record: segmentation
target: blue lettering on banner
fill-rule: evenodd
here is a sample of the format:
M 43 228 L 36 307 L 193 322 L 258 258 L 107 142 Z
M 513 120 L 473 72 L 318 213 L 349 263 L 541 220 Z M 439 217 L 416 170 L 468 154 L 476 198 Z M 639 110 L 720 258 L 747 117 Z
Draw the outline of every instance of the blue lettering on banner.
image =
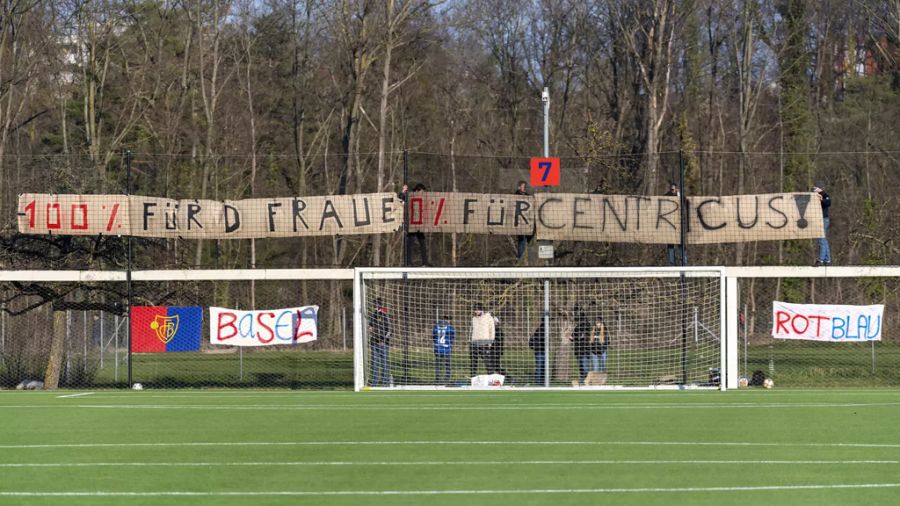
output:
M 832 320 L 832 339 L 840 339 L 844 338 L 846 333 L 844 320 L 839 317 L 833 317 Z
M 843 317 L 834 317 L 832 320 L 832 339 L 838 340 L 842 339 L 861 340 L 874 340 L 879 338 L 881 331 L 881 316 L 876 314 L 873 326 L 872 315 L 859 315 L 856 320 L 855 327 L 851 325 L 851 316 L 848 315 Z
M 873 334 L 866 334 L 866 338 L 870 340 L 875 339 L 880 337 L 881 329 L 881 322 L 882 316 L 877 314 L 876 318 L 877 326 L 875 329 Z
M 238 323 L 238 331 L 240 336 L 245 338 L 253 336 L 253 317 L 252 313 L 245 313 L 240 319 Z
M 276 337 L 280 340 L 289 342 L 293 340 L 294 330 L 296 327 L 293 316 L 293 311 L 283 311 L 276 317 L 275 330 Z M 284 337 L 279 329 L 287 327 L 291 331 Z M 290 324 L 282 323 L 282 320 L 286 314 L 290 319 Z

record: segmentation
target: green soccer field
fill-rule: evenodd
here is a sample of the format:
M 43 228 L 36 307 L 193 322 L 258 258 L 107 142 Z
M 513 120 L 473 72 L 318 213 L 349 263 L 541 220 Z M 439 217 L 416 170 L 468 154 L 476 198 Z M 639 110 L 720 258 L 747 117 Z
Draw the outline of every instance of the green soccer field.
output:
M 264 504 L 554 504 L 867 504 L 900 504 L 900 390 L 774 390 L 731 391 L 601 392 L 428 391 L 400 392 L 194 391 L 0 392 L 0 504 L 82 505 L 153 504 L 227 505 Z

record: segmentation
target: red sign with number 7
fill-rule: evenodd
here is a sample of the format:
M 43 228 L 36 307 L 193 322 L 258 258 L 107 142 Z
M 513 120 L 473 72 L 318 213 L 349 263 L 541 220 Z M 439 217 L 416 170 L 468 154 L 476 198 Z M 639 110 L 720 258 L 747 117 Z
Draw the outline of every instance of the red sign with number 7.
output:
M 544 186 L 559 186 L 560 182 L 560 158 L 530 158 L 530 178 L 531 186 L 535 187 Z

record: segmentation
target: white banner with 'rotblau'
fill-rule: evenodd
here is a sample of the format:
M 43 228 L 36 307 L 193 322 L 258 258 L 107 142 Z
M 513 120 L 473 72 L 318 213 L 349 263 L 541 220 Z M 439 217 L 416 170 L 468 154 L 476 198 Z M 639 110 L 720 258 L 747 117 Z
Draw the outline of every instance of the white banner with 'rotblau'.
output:
M 773 316 L 772 337 L 780 339 L 796 339 L 835 342 L 853 342 L 880 341 L 883 332 L 882 328 L 884 305 L 856 306 L 852 305 L 797 304 L 773 301 Z
M 215 307 L 210 307 L 210 344 L 236 346 L 264 346 L 303 343 L 317 340 L 317 318 L 318 306 L 305 306 L 284 309 L 244 311 Z

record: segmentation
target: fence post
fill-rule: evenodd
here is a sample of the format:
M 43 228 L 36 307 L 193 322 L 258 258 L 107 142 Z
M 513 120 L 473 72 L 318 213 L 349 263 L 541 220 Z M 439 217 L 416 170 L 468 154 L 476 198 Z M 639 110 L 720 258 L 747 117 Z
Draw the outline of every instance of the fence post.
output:
M 133 384 L 132 328 L 132 314 L 133 296 L 132 273 L 133 268 L 132 261 L 132 237 L 129 230 L 127 238 L 127 263 L 126 267 L 127 301 L 128 306 L 127 311 L 128 320 L 127 321 L 127 357 L 128 361 L 127 374 L 127 379 L 128 387 L 131 388 Z M 125 152 L 126 170 L 126 194 L 130 196 L 132 192 L 132 176 L 131 172 L 132 160 L 132 152 L 129 150 Z
M 118 385 L 119 373 L 119 333 L 120 323 L 118 315 L 114 315 L 114 340 L 115 344 L 114 349 L 114 383 Z
M 100 311 L 99 316 L 99 323 L 100 345 L 100 369 L 103 369 L 104 365 L 104 360 L 103 356 L 105 351 L 106 345 L 104 338 L 104 321 L 105 315 L 103 311 Z

